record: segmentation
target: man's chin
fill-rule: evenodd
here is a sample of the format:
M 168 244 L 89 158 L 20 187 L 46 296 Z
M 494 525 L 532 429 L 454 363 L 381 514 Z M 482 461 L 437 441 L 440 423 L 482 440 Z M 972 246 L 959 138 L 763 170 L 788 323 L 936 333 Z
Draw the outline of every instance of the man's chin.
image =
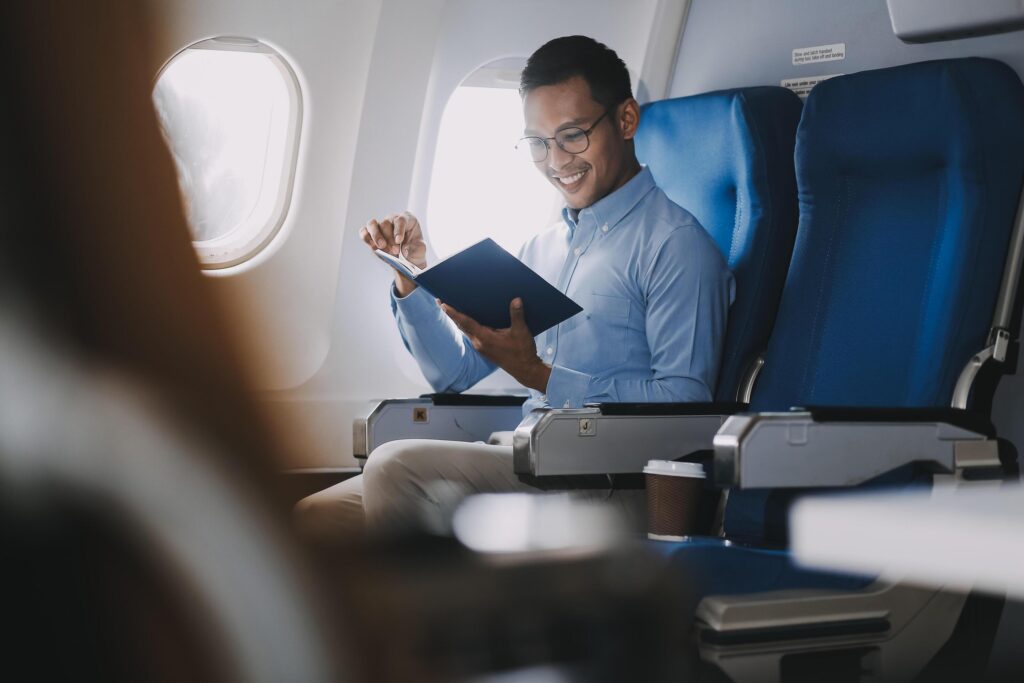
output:
M 567 207 L 574 210 L 582 210 L 594 203 L 590 193 L 585 193 L 581 192 L 571 193 L 561 192 L 565 200 Z

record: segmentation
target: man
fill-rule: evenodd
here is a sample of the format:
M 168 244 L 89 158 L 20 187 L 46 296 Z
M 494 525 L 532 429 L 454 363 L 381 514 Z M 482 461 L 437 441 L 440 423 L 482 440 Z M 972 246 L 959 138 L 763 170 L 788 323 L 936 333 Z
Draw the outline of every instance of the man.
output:
M 532 54 L 520 79 L 526 132 L 518 147 L 565 197 L 564 220 L 526 242 L 518 258 L 582 306 L 585 311 L 533 339 L 525 325 L 520 299 L 510 302 L 512 325 L 507 329 L 490 329 L 439 301 L 396 272 L 391 304 L 403 339 L 436 392 L 463 392 L 500 366 L 531 392 L 523 411 L 542 406 L 578 407 L 587 402 L 695 402 L 712 400 L 734 282 L 715 244 L 692 215 L 670 201 L 636 159 L 633 140 L 641 117 L 625 65 L 612 50 L 588 37 L 574 36 L 552 40 Z M 367 524 L 416 524 L 453 499 L 475 492 L 534 491 L 513 474 L 511 447 L 476 443 L 412 440 L 383 444 L 369 458 L 364 474 L 301 501 L 296 509 L 299 524 L 312 534 L 335 534 Z M 365 224 L 360 234 L 370 249 L 386 249 L 426 268 L 422 227 L 413 215 L 406 213 Z M 583 497 L 609 499 L 634 516 L 642 505 L 642 492 L 604 489 L 576 492 Z

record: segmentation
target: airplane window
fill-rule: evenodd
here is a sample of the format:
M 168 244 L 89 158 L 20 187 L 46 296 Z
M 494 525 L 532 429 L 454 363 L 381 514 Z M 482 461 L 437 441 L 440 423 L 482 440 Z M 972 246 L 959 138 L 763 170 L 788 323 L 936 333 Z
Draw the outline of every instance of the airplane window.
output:
M 554 221 L 559 204 L 557 192 L 532 165 L 517 154 L 514 148 L 523 131 L 522 105 L 518 92 L 519 69 L 494 70 L 484 67 L 493 77 L 478 72 L 466 80 L 451 96 L 442 117 L 435 155 L 427 206 L 426 225 L 432 246 L 441 259 L 489 236 L 514 255 L 525 240 Z
M 217 37 L 188 47 L 170 60 L 158 77 L 153 96 L 162 126 L 175 161 L 196 249 L 204 268 L 221 268 L 239 264 L 259 252 L 274 237 L 287 212 L 295 167 L 301 108 L 298 85 L 295 75 L 280 55 L 256 40 Z

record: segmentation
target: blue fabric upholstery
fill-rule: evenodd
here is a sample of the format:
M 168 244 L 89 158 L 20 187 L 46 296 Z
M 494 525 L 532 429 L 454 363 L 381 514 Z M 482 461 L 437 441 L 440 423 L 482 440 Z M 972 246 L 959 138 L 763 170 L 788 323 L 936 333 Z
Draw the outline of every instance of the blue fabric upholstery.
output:
M 753 395 L 752 410 L 777 411 L 800 405 L 948 407 L 958 374 L 972 354 L 986 346 L 1024 172 L 1024 87 L 1012 69 L 997 61 L 976 58 L 927 62 L 833 78 L 816 86 L 807 100 L 797 135 L 796 160 L 800 221 L 792 259 L 762 373 Z M 789 495 L 734 490 L 726 514 L 727 533 L 749 538 L 779 536 L 780 511 Z M 765 534 L 765 519 L 776 519 L 776 528 Z
M 854 591 L 869 585 L 875 577 L 861 576 L 822 572 L 801 568 L 794 564 L 790 555 L 786 551 L 738 546 L 716 538 L 695 538 L 682 542 L 649 541 L 647 545 L 654 554 L 665 556 L 684 579 L 687 590 L 687 604 L 682 607 L 687 614 L 693 614 L 702 598 L 711 595 L 734 595 L 754 593 L 771 590 L 810 589 Z
M 658 184 L 673 201 L 690 211 L 715 240 L 736 278 L 737 292 L 731 311 L 716 395 L 719 400 L 733 400 L 744 369 L 766 346 L 785 277 L 797 223 L 797 212 L 793 160 L 795 134 L 802 103 L 791 91 L 777 87 L 757 87 L 716 92 L 655 102 L 644 107 L 636 142 L 638 158 L 650 168 Z

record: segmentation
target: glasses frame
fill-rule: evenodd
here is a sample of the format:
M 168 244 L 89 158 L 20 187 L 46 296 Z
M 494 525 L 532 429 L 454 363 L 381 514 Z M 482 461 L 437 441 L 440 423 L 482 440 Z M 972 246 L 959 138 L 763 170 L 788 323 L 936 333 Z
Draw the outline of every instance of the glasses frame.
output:
M 589 128 L 584 129 L 578 126 L 572 126 L 557 131 L 555 136 L 550 137 L 532 136 L 525 136 L 520 139 L 515 146 L 516 151 L 525 143 L 529 145 L 528 141 L 535 140 L 540 140 L 544 145 L 545 153 L 543 157 L 539 159 L 532 159 L 533 163 L 541 163 L 545 161 L 550 154 L 550 145 L 549 141 L 554 141 L 557 146 L 563 151 L 569 154 L 575 155 L 584 153 L 589 149 L 590 143 L 590 134 L 608 114 L 613 112 L 614 106 L 605 110 L 593 123 Z M 567 149 L 559 140 L 559 136 L 569 131 L 577 131 L 581 131 L 586 139 L 586 145 L 579 152 L 573 152 Z

